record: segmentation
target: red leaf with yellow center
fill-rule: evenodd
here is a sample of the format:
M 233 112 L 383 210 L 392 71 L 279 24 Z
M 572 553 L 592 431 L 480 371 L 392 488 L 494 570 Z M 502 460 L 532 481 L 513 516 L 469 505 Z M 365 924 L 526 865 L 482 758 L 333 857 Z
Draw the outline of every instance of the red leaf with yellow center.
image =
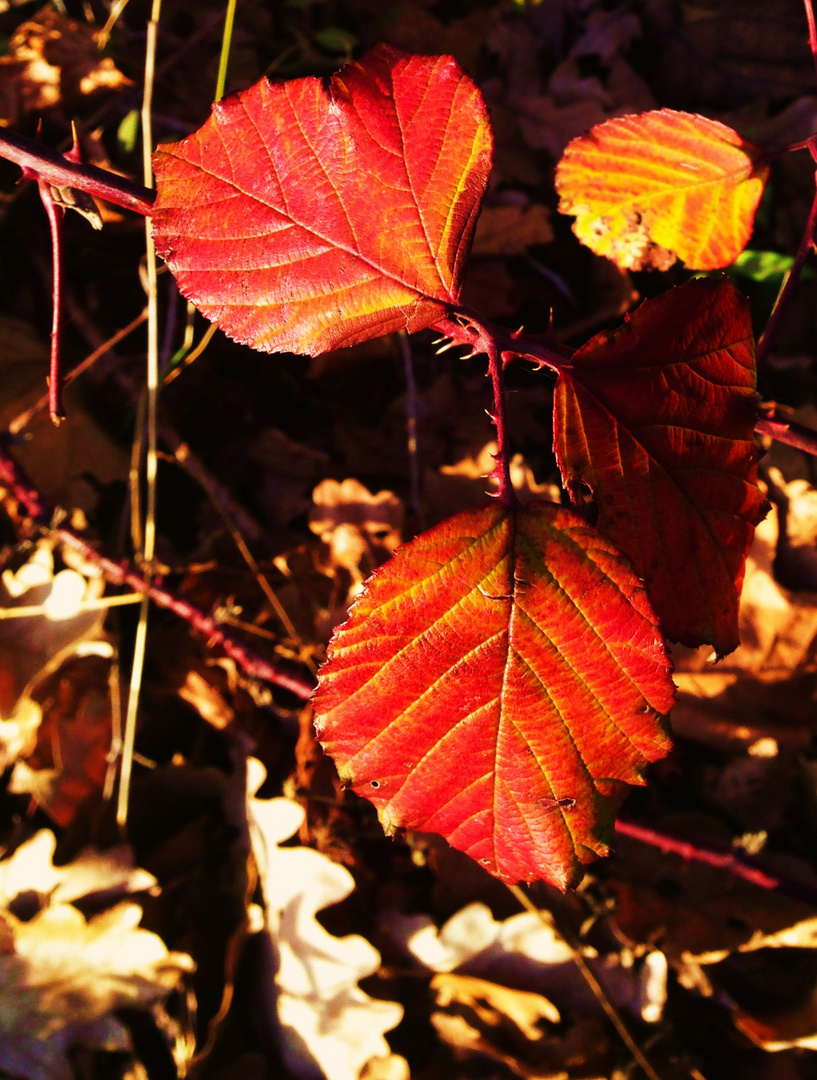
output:
M 414 331 L 432 324 L 459 298 L 462 275 L 491 165 L 492 142 L 488 116 L 479 92 L 451 57 L 410 56 L 381 45 L 358 62 L 347 65 L 326 84 L 314 77 L 274 84 L 265 79 L 244 92 L 218 103 L 203 127 L 180 143 L 160 145 L 154 157 L 157 187 L 153 224 L 156 247 L 177 278 L 181 292 L 233 339 L 266 352 L 294 351 L 314 355 L 401 329 Z
M 596 335 L 560 371 L 554 398 L 556 454 L 565 484 L 577 497 L 582 483 L 588 486 L 599 508 L 598 526 L 630 557 L 646 585 L 666 636 L 688 645 L 712 644 L 721 656 L 738 646 L 738 606 L 746 557 L 756 525 L 768 508 L 757 486 L 755 363 L 749 306 L 727 279 L 696 279 L 642 304 L 617 332 Z
M 669 742 L 660 719 L 672 707 L 674 691 L 664 644 L 642 584 L 618 549 L 574 512 L 545 502 L 512 511 L 498 503 L 462 512 L 406 545 L 374 575 L 330 645 L 315 700 L 317 734 L 344 779 L 375 804 L 384 828 L 435 831 L 505 882 L 546 880 L 563 888 L 577 880 L 581 864 L 605 852 L 625 784 L 640 783 L 643 766 L 667 753 Z
M 761 150 L 724 124 L 693 114 L 664 109 L 608 120 L 569 144 L 557 168 L 556 187 L 561 197 L 560 212 L 577 216 L 573 228 L 580 240 L 598 254 L 608 257 L 625 269 L 667 268 L 678 256 L 692 269 L 710 270 L 730 265 L 747 244 L 769 169 L 760 162 Z

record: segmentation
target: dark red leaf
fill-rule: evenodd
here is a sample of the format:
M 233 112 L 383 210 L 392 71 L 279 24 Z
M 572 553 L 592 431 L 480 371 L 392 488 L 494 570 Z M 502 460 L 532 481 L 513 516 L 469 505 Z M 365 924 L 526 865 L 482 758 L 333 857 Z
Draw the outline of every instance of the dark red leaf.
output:
M 691 646 L 710 643 L 721 656 L 738 646 L 738 606 L 746 556 L 755 527 L 768 508 L 756 484 L 758 452 L 753 435 L 756 413 L 754 348 L 748 304 L 727 279 L 696 279 L 641 305 L 619 330 L 594 337 L 560 371 L 555 397 L 555 449 L 565 484 L 576 496 L 586 483 L 599 507 L 598 524 L 631 559 L 644 580 L 666 636 Z

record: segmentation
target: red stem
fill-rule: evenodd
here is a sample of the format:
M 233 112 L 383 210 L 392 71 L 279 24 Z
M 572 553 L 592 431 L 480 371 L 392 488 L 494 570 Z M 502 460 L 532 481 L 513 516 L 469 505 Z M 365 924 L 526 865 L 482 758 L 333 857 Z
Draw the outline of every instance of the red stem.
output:
M 817 229 L 817 186 L 807 222 L 792 267 L 778 296 L 764 332 L 756 347 L 756 360 L 758 367 L 762 365 L 770 350 L 771 344 L 798 282 L 805 261 L 814 243 L 815 233 Z M 809 148 L 814 157 L 817 141 L 813 137 L 809 142 Z
M 441 352 L 455 345 L 464 345 L 471 348 L 471 357 L 482 353 L 488 357 L 488 374 L 492 381 L 494 406 L 491 418 L 497 430 L 497 452 L 494 456 L 496 464 L 490 476 L 498 482 L 497 496 L 503 504 L 512 509 L 519 505 L 510 476 L 510 457 L 508 447 L 503 378 L 503 366 L 511 356 L 519 352 L 515 336 L 497 327 L 482 323 L 473 315 L 464 309 L 456 309 L 447 317 L 438 321 L 432 328 L 450 340 L 442 346 Z M 549 359 L 545 360 L 525 351 L 521 354 L 543 365 L 555 366 L 547 349 Z M 535 343 L 531 342 L 531 348 L 538 349 Z M 508 349 L 503 350 L 501 345 L 509 345 Z
M 90 165 L 73 162 L 61 154 L 6 128 L 0 128 L 0 156 L 19 165 L 28 174 L 35 174 L 38 180 L 46 182 L 56 187 L 74 188 L 145 216 L 150 216 L 156 193 L 109 171 Z
M 761 411 L 761 416 L 755 426 L 755 432 L 760 435 L 768 436 L 779 442 L 789 445 L 804 452 L 817 456 L 817 431 L 794 422 L 774 407 L 763 407 Z
M 62 289 L 63 267 L 62 236 L 62 224 L 63 210 L 55 202 L 49 184 L 42 180 L 38 180 L 39 193 L 49 221 L 52 245 L 52 324 L 50 346 L 50 367 L 48 385 L 48 405 L 51 421 L 58 426 L 65 417 L 62 401 L 62 379 L 60 361 L 60 350 L 63 315 Z
M 815 75 L 817 78 L 817 25 L 812 4 L 812 0 L 804 0 L 804 5 L 809 31 L 809 44 L 815 69 Z
M 115 585 L 127 585 L 136 592 L 147 592 L 154 603 L 173 612 L 206 638 L 209 646 L 218 645 L 250 677 L 260 679 L 286 690 L 305 701 L 310 698 L 314 685 L 313 680 L 301 672 L 299 665 L 280 660 L 269 661 L 259 656 L 210 615 L 186 601 L 179 599 L 155 582 L 150 583 L 127 563 L 115 561 L 100 553 L 83 537 L 68 528 L 56 528 L 52 534 L 59 542 L 81 554 L 84 560 L 99 568 L 106 580 Z M 53 511 L 0 443 L 0 484 L 7 488 L 29 516 L 46 527 L 53 517 Z
M 700 847 L 694 844 L 665 834 L 633 822 L 617 819 L 615 827 L 617 833 L 659 849 L 663 852 L 675 854 L 686 860 L 702 863 L 725 870 L 733 875 L 764 889 L 785 891 L 806 898 L 815 899 L 814 890 L 795 882 L 790 882 L 767 873 L 742 861 L 734 852 L 725 852 Z
M 486 332 L 481 342 L 481 349 L 488 357 L 488 373 L 492 381 L 494 402 L 492 418 L 497 434 L 497 452 L 494 456 L 496 465 L 491 475 L 498 483 L 497 497 L 509 510 L 520 506 L 510 476 L 510 457 L 508 446 L 502 365 L 497 347 L 491 336 Z

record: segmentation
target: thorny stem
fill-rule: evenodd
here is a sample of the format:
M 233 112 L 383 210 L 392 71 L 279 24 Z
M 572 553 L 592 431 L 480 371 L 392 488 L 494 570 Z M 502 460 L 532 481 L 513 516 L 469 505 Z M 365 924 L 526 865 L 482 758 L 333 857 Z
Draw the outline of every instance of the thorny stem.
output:
M 121 341 L 141 325 L 147 319 L 147 309 L 145 309 L 129 323 L 104 342 L 95 347 L 92 352 L 73 368 L 65 374 L 62 380 L 63 387 L 67 386 L 81 374 L 89 368 L 99 359 L 114 348 Z M 16 434 L 23 430 L 39 412 L 49 404 L 50 393 L 40 398 L 31 406 L 12 420 L 8 426 L 9 433 Z
M 0 127 L 0 157 L 16 163 L 25 171 L 36 174 L 37 178 L 55 187 L 75 188 L 93 196 L 145 216 L 150 216 L 156 193 L 109 171 L 91 165 L 74 162 L 62 154 L 6 128 Z
M 85 561 L 98 568 L 108 582 L 116 586 L 126 585 L 136 592 L 147 595 L 155 604 L 172 612 L 205 637 L 209 646 L 221 647 L 246 675 L 286 690 L 304 701 L 308 700 L 314 687 L 314 679 L 300 671 L 300 665 L 280 660 L 270 661 L 259 656 L 236 637 L 211 615 L 192 604 L 176 597 L 165 588 L 155 582 L 148 583 L 143 575 L 126 562 L 118 562 L 99 552 L 89 541 L 73 530 L 63 526 L 50 533 L 56 540 L 80 554 Z M 34 522 L 47 530 L 56 512 L 42 497 L 0 442 L 0 482 Z
M 63 209 L 57 206 L 49 184 L 40 178 L 38 184 L 39 194 L 49 220 L 52 246 L 52 324 L 50 346 L 50 362 L 48 388 L 48 405 L 51 421 L 58 426 L 64 418 L 62 399 L 62 379 L 60 367 L 60 351 L 63 307 L 62 300 L 63 262 L 62 229 Z
M 488 373 L 492 381 L 494 402 L 492 418 L 497 434 L 497 452 L 495 456 L 496 465 L 491 475 L 498 483 L 497 497 L 508 509 L 515 509 L 519 504 L 513 486 L 510 473 L 510 457 L 508 446 L 502 365 L 497 347 L 490 335 L 486 335 L 478 347 L 488 356 Z
M 794 883 L 790 883 L 745 863 L 734 852 L 721 852 L 699 846 L 633 822 L 623 820 L 619 818 L 615 824 L 615 830 L 618 835 L 627 837 L 656 848 L 663 852 L 675 854 L 688 861 L 703 863 L 721 869 L 754 885 L 767 890 L 779 890 L 805 897 L 803 888 Z M 812 890 L 807 890 L 809 900 L 815 898 Z
M 571 355 L 567 349 L 561 355 L 553 349 L 525 337 L 520 332 L 512 333 L 489 324 L 478 324 L 466 313 L 453 312 L 452 316 L 438 321 L 432 328 L 441 334 L 446 341 L 438 351 L 443 351 L 454 346 L 468 346 L 475 352 L 485 351 L 484 343 L 488 338 L 494 341 L 505 365 L 515 357 L 527 359 L 540 366 L 546 366 L 557 371 L 570 365 Z M 765 405 L 760 407 L 754 430 L 757 435 L 773 438 L 777 442 L 792 446 L 804 452 L 817 456 L 817 431 L 791 421 L 784 413 L 772 406 Z M 814 204 L 817 209 L 817 197 Z
M 650 1080 L 660 1080 L 660 1078 L 630 1033 L 620 1014 L 583 956 L 580 943 L 564 926 L 555 926 L 556 931 L 562 938 L 571 950 L 574 963 L 635 1061 Z M 525 892 L 517 885 L 507 886 L 523 909 L 537 916 L 547 930 L 552 930 L 551 925 Z

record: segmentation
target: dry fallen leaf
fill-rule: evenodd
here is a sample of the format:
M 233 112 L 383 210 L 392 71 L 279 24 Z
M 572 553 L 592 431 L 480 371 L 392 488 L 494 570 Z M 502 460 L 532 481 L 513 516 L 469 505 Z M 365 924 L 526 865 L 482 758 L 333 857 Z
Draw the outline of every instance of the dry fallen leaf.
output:
M 558 1067 L 560 1048 L 552 1026 L 560 1023 L 560 1012 L 547 998 L 535 993 L 510 989 L 484 980 L 462 975 L 442 974 L 431 980 L 430 989 L 436 997 L 436 1011 L 432 1013 L 431 1021 L 441 1038 L 460 1051 L 478 1052 L 501 1062 L 526 1080 L 567 1080 L 569 1074 Z
M 484 207 L 479 218 L 472 247 L 472 257 L 506 256 L 521 254 L 530 246 L 550 243 L 553 239 L 550 210 L 542 204 L 533 203 L 526 205 L 498 205 Z
M 426 498 L 435 518 L 444 518 L 484 500 L 485 495 L 496 491 L 498 482 L 490 477 L 496 463 L 493 455 L 497 453 L 497 442 L 489 441 L 475 454 L 469 454 L 453 465 L 442 465 L 438 472 L 427 468 L 424 478 L 424 489 Z M 511 477 L 517 497 L 524 504 L 536 498 L 558 503 L 560 498 L 560 490 L 556 484 L 537 482 L 532 469 L 522 454 L 517 453 L 512 457 L 510 465 Z
M 280 959 L 273 992 L 282 1033 L 282 1052 L 286 1065 L 299 1077 L 313 1077 L 316 1063 L 328 1080 L 357 1080 L 362 1068 L 371 1060 L 387 1058 L 391 1052 L 383 1034 L 400 1023 L 403 1011 L 399 1004 L 372 999 L 358 987 L 358 980 L 374 973 L 380 966 L 380 954 L 364 938 L 353 934 L 339 939 L 326 931 L 315 919 L 318 911 L 347 897 L 355 887 L 351 873 L 314 850 L 301 847 L 280 847 L 301 828 L 305 815 L 301 805 L 284 798 L 261 800 L 251 797 L 263 781 L 264 769 L 252 758 L 248 764 L 248 811 L 254 853 L 259 869 L 266 907 L 264 926 Z
M 0 58 L 0 125 L 17 125 L 22 117 L 48 109 L 64 102 L 69 110 L 80 99 L 101 89 L 114 90 L 132 85 L 130 80 L 117 69 L 112 59 L 101 55 L 96 45 L 97 34 L 88 26 L 69 18 L 47 4 L 29 19 L 19 26 L 9 41 L 9 54 Z
M 503 921 L 496 921 L 483 903 L 471 903 L 452 916 L 440 929 L 425 915 L 410 916 L 390 915 L 384 930 L 416 961 L 435 972 L 466 974 L 512 988 L 546 994 L 560 1010 L 575 1009 L 583 1011 L 594 1007 L 594 1000 L 575 963 L 573 950 L 559 935 L 548 912 L 518 914 Z M 666 959 L 659 950 L 646 949 L 637 964 L 632 957 L 614 954 L 600 958 L 594 949 L 586 948 L 583 953 L 616 1004 L 630 1008 L 648 1023 L 660 1021 L 666 996 Z
M 163 1002 L 195 965 L 187 954 L 169 952 L 160 937 L 139 927 L 142 911 L 138 904 L 125 900 L 89 919 L 68 901 L 92 898 L 97 902 L 155 886 L 153 876 L 134 868 L 126 848 L 104 853 L 87 851 L 67 866 L 53 867 L 52 858 L 56 842 L 54 835 L 42 830 L 0 864 L 0 1068 L 28 1080 L 72 1080 L 74 1072 L 66 1052 L 76 1046 L 122 1051 L 131 1050 L 129 1031 L 115 1013 L 122 1009 L 150 1010 L 167 1032 L 174 1026 L 163 1009 Z

